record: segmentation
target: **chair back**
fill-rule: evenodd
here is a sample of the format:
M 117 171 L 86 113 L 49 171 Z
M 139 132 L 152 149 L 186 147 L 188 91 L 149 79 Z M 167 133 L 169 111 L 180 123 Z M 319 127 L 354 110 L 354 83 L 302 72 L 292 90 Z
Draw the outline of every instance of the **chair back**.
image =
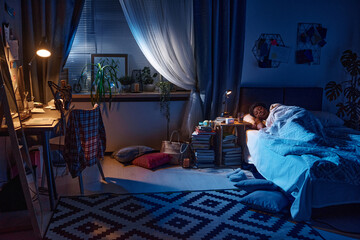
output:
M 100 109 L 101 108 L 97 107 L 91 110 L 75 109 L 70 112 L 67 124 L 65 139 L 64 158 L 68 166 L 70 172 L 73 177 L 78 176 L 85 167 L 94 165 L 97 161 L 97 159 L 103 158 L 106 146 L 106 135 Z

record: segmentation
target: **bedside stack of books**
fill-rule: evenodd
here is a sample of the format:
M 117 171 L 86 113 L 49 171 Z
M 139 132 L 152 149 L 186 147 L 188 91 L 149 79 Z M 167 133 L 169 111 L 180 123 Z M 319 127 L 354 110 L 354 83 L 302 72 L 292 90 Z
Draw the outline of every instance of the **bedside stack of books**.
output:
M 237 165 L 241 165 L 241 161 L 242 155 L 241 156 L 242 151 L 241 147 L 236 144 L 236 142 L 237 136 L 232 134 L 224 137 L 223 136 L 222 143 L 222 154 L 223 164 L 229 166 Z
M 215 152 L 213 146 L 213 137 L 216 133 L 212 129 L 211 127 L 197 126 L 195 130 L 192 135 L 192 138 L 191 145 L 194 152 L 196 162 L 196 166 L 200 168 L 207 167 L 214 167 L 215 163 Z

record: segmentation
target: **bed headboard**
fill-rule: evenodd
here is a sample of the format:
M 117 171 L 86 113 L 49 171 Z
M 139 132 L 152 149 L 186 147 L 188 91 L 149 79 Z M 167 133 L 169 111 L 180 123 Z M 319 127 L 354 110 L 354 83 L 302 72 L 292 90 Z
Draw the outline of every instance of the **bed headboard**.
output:
M 318 87 L 276 87 L 272 88 L 268 87 L 241 87 L 240 92 L 240 111 L 248 114 L 250 105 L 256 102 L 260 102 L 265 103 L 269 108 L 272 103 L 281 103 L 287 105 L 293 105 L 302 107 L 308 110 L 321 111 L 322 107 L 323 89 Z

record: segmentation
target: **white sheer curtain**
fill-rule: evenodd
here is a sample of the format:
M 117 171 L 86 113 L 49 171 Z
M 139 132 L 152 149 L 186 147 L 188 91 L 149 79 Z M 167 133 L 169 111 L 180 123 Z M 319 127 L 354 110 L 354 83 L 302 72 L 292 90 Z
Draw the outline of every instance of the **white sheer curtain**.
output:
M 186 108 L 181 131 L 185 136 L 189 136 L 193 130 L 194 126 L 203 119 L 202 109 L 200 96 L 197 90 L 196 69 L 194 54 L 193 13 L 193 0 L 119 0 L 132 33 L 140 48 L 149 62 L 161 75 L 174 84 L 183 88 L 191 91 L 190 99 Z

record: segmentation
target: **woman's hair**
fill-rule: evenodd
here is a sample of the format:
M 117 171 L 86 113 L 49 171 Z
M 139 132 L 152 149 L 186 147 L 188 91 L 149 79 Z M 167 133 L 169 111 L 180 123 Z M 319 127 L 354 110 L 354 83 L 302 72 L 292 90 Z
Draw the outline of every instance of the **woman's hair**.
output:
M 249 114 L 254 117 L 255 117 L 253 112 L 256 107 L 260 106 L 265 108 L 266 110 L 267 108 L 266 104 L 258 102 L 253 104 L 249 107 Z

